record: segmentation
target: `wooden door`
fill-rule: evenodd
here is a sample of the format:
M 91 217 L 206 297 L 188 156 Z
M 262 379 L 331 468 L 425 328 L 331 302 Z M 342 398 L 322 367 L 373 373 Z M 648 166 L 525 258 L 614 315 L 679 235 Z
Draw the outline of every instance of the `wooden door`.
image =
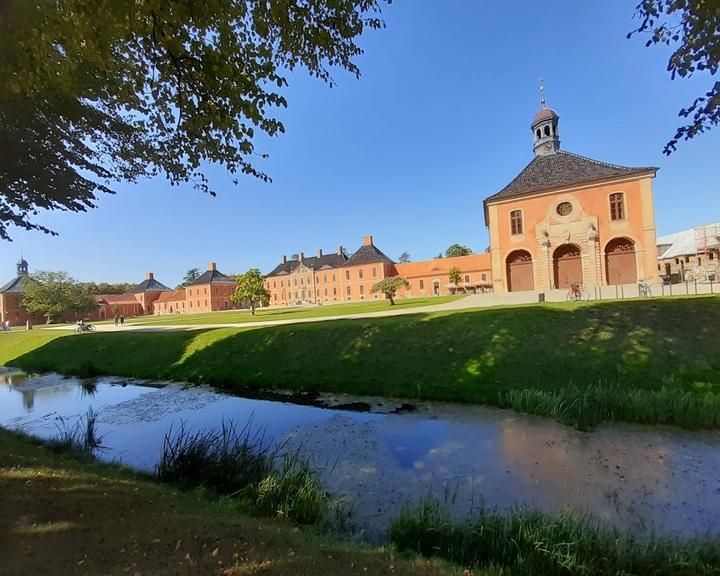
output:
M 637 282 L 636 255 L 633 242 L 626 238 L 620 238 L 610 241 L 606 247 L 605 253 L 606 259 L 606 273 L 608 285 L 627 284 L 633 284 Z
M 516 251 L 508 255 L 507 266 L 508 290 L 512 292 L 523 291 L 529 291 L 534 289 L 534 281 L 532 257 L 527 251 Z
M 554 277 L 555 287 L 559 289 L 567 289 L 573 284 L 583 285 L 583 280 L 582 261 L 580 248 L 573 244 L 567 244 L 561 246 L 555 250 L 553 257 Z

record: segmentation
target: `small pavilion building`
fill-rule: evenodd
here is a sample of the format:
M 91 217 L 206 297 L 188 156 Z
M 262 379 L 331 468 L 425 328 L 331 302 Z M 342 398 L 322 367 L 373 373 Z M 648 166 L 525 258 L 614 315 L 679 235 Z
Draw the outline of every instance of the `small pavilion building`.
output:
M 543 96 L 540 109 L 531 123 L 534 158 L 509 184 L 484 202 L 485 222 L 489 230 L 493 282 L 495 293 L 538 290 L 566 289 L 573 283 L 587 287 L 638 283 L 642 278 L 651 282 L 657 280 L 657 256 L 652 184 L 657 167 L 629 167 L 606 163 L 568 152 L 560 149 L 559 114 L 547 107 Z

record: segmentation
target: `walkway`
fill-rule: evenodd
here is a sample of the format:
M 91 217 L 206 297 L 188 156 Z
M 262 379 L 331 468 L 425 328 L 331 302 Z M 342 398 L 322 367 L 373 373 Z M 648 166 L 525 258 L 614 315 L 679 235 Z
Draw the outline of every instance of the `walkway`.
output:
M 462 310 L 466 309 L 521 305 L 539 303 L 539 292 L 533 291 L 500 294 L 476 294 L 442 304 L 411 308 L 402 307 L 374 312 L 330 315 L 326 316 L 277 320 L 265 320 L 253 322 L 173 325 L 151 325 L 145 324 L 133 325 L 132 320 L 120 329 L 112 324 L 95 324 L 97 332 L 136 331 L 152 332 L 167 331 L 185 331 L 224 328 L 246 328 L 339 320 L 361 319 Z M 599 299 L 608 300 L 639 297 L 637 283 L 623 286 L 609 286 L 589 289 L 591 302 Z M 718 285 L 697 285 L 693 288 L 686 285 L 678 285 L 670 295 L 667 288 L 661 295 L 661 286 L 652 286 L 653 296 L 709 294 L 718 292 Z M 567 298 L 567 290 L 551 290 L 543 292 L 546 302 L 565 302 Z M 51 327 L 56 330 L 74 330 L 74 324 Z

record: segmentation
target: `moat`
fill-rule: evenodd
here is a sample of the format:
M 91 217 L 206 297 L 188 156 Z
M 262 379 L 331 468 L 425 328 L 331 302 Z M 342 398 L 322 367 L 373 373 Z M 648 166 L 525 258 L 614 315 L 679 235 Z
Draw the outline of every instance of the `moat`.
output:
M 448 502 L 458 516 L 469 514 L 480 504 L 502 510 L 523 504 L 554 512 L 567 508 L 590 514 L 615 526 L 639 533 L 720 534 L 720 432 L 688 432 L 672 427 L 632 425 L 605 425 L 590 433 L 578 431 L 548 419 L 477 406 L 430 402 L 411 404 L 391 399 L 321 395 L 297 402 L 238 397 L 206 387 L 193 387 L 112 377 L 84 380 L 51 374 L 36 376 L 8 373 L 0 376 L 0 425 L 44 437 L 56 436 L 61 419 L 71 423 L 92 407 L 98 412 L 98 424 L 104 446 L 98 457 L 151 471 L 159 459 L 164 436 L 171 427 L 183 423 L 190 429 L 218 427 L 227 418 L 242 424 L 252 418 L 254 426 L 264 429 L 265 436 L 293 448 L 299 447 L 311 458 L 329 492 L 352 502 L 358 533 L 372 539 L 381 539 L 390 520 L 405 506 L 432 496 Z

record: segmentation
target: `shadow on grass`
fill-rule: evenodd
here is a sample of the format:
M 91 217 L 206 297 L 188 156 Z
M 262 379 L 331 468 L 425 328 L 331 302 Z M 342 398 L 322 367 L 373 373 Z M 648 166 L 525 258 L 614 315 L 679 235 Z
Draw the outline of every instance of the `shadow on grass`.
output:
M 720 386 L 720 341 L 713 332 L 720 326 L 720 298 L 688 299 L 598 303 L 576 306 L 548 305 L 323 322 L 264 327 L 176 332 L 104 334 L 59 338 L 19 358 L 16 363 L 26 369 L 87 375 L 108 374 L 209 383 L 226 387 L 256 387 L 339 392 L 484 403 L 552 416 L 583 428 L 604 420 L 677 423 L 687 426 L 720 426 L 720 406 L 716 392 Z

